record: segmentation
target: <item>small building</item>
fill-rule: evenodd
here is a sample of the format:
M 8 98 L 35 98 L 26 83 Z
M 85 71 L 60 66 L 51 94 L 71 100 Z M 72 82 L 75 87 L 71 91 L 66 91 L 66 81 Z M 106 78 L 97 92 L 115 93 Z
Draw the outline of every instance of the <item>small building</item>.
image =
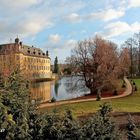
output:
M 40 48 L 37 48 L 33 46 L 24 45 L 22 42 L 20 42 L 19 38 L 16 38 L 14 43 L 5 44 L 1 44 L 0 47 L 0 71 L 3 75 L 7 75 L 11 73 L 14 69 L 18 67 L 29 79 L 36 79 L 51 78 L 52 74 L 51 70 L 51 66 L 50 58 L 47 50 L 45 54 Z

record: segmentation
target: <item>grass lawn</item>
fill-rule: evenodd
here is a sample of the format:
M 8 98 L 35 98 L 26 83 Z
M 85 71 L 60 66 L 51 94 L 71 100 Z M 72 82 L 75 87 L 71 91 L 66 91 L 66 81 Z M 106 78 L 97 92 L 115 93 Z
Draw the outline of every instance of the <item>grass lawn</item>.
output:
M 62 114 L 65 110 L 66 109 L 70 109 L 72 112 L 74 116 L 78 116 L 83 115 L 90 113 L 94 113 L 95 112 L 99 109 L 99 105 L 103 103 L 104 102 L 109 102 L 113 108 L 113 111 L 116 112 L 140 112 L 140 79 L 136 79 L 134 80 L 138 89 L 139 90 L 135 92 L 131 95 L 127 97 L 117 99 L 113 99 L 102 101 L 97 101 L 85 102 L 70 104 L 58 106 L 57 105 L 57 102 L 55 107 L 48 108 L 50 109 L 48 110 L 55 108 L 56 108 L 58 112 L 62 112 Z

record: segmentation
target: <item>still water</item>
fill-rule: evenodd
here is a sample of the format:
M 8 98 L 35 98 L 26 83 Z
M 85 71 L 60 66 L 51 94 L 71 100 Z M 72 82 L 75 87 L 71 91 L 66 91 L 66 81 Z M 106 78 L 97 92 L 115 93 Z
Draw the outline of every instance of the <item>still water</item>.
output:
M 55 97 L 56 101 L 72 99 L 77 97 L 84 96 L 84 95 L 89 93 L 89 90 L 85 87 L 83 82 L 77 82 L 77 78 L 67 77 L 63 77 L 63 78 L 57 81 L 53 81 L 41 82 L 32 83 L 31 88 L 31 98 L 34 100 L 38 100 L 42 102 L 50 101 L 53 97 L 54 99 Z

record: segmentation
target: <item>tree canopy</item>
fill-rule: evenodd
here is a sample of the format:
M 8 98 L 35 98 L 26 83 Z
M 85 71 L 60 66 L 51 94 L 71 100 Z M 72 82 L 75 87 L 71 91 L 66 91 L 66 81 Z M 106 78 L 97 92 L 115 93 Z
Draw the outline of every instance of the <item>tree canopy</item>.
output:
M 57 74 L 58 74 L 59 70 L 58 61 L 58 59 L 56 55 L 54 62 L 54 68 L 53 72 Z
M 77 74 L 82 76 L 86 86 L 87 87 L 90 89 L 91 93 L 95 93 L 98 89 L 102 89 L 106 86 L 108 85 L 112 85 L 113 82 L 112 81 L 118 78 L 122 73 L 126 73 L 128 70 L 129 63 L 127 63 L 127 65 L 128 66 L 124 65 L 126 62 L 129 62 L 129 54 L 128 52 L 124 50 L 123 52 L 123 56 L 120 56 L 119 52 L 117 48 L 117 45 L 112 42 L 105 40 L 102 38 L 98 36 L 95 37 L 95 38 L 78 42 L 76 47 L 72 50 L 72 54 L 70 58 L 68 59 L 71 64 L 73 67 L 73 72 Z M 121 67 L 122 65 L 123 67 L 123 68 Z M 123 58 L 123 62 L 122 60 Z

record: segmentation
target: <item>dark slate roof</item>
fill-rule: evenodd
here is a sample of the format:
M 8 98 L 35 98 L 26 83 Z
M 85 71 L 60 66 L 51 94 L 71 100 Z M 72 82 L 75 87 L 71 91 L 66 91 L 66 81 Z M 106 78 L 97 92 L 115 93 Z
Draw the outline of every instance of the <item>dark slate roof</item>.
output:
M 47 57 L 50 58 L 47 56 L 46 55 L 40 48 L 32 47 L 34 46 L 31 47 L 26 45 L 22 45 L 20 49 L 20 52 L 24 54 L 25 55 L 33 56 L 38 57 Z
M 31 46 L 33 47 L 26 45 L 22 45 L 14 43 L 10 43 L 8 44 L 2 44 L 1 43 L 0 48 L 3 48 L 5 46 L 9 46 L 14 45 L 14 46 L 18 45 L 20 49 L 19 48 L 19 52 L 24 54 L 25 55 L 37 57 L 49 58 L 49 59 L 51 58 L 47 56 L 46 53 L 45 53 L 39 48 L 38 48 Z

